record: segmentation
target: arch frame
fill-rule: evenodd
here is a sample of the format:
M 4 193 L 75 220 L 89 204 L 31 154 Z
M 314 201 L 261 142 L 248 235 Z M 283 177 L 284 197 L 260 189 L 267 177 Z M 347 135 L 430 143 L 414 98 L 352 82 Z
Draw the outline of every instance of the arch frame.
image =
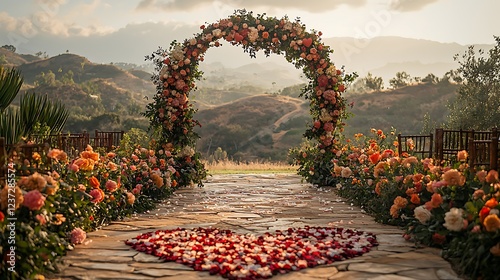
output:
M 321 42 L 322 33 L 314 30 L 307 31 L 305 25 L 298 19 L 292 21 L 286 16 L 280 18 L 268 17 L 264 14 L 255 15 L 245 10 L 237 10 L 233 15 L 211 24 L 201 25 L 200 32 L 182 42 L 173 41 L 168 50 L 160 48 L 151 55 L 146 57 L 154 63 L 156 67 L 152 79 L 157 91 L 144 114 L 150 120 L 150 128 L 154 133 L 156 154 L 165 157 L 172 166 L 168 172 L 172 172 L 174 185 L 181 187 L 195 184 L 202 185 L 202 180 L 207 176 L 207 171 L 201 161 L 201 154 L 195 151 L 196 141 L 199 137 L 194 131 L 194 127 L 201 124 L 194 117 L 196 111 L 189 101 L 189 92 L 196 89 L 196 81 L 202 78 L 203 72 L 198 69 L 199 63 L 204 61 L 204 55 L 209 48 L 221 46 L 223 40 L 234 46 L 239 46 L 254 59 L 260 50 L 267 56 L 274 54 L 282 55 L 298 69 L 302 69 L 305 76 L 309 81 L 303 88 L 300 96 L 310 100 L 310 112 L 313 122 L 303 135 L 317 143 L 318 152 L 324 160 L 330 160 L 337 151 L 334 147 L 335 135 L 343 126 L 341 120 L 345 118 L 345 101 L 341 94 L 345 91 L 346 85 L 355 78 L 356 74 L 346 74 L 343 68 L 338 69 L 330 59 L 333 50 Z

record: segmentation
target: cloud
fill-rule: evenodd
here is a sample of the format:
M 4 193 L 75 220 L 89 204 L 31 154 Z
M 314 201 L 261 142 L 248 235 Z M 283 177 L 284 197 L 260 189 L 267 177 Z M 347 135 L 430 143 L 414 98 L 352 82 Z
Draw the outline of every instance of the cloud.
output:
M 367 0 L 352 0 L 348 1 L 342 0 L 334 0 L 319 2 L 316 4 L 302 0 L 275 0 L 271 1 L 267 0 L 255 0 L 251 1 L 235 0 L 183 0 L 141 0 L 141 2 L 137 5 L 136 10 L 152 10 L 175 11 L 183 10 L 183 11 L 199 9 L 208 6 L 212 6 L 215 8 L 222 6 L 230 6 L 234 9 L 265 7 L 277 9 L 298 9 L 316 13 L 323 12 L 327 10 L 334 10 L 342 5 L 346 5 L 354 7 L 359 7 L 367 4 Z
M 90 14 L 97 9 L 101 2 L 100 0 L 95 0 L 91 3 L 87 4 L 81 4 L 76 6 L 73 11 L 67 12 L 60 17 L 61 12 L 59 8 L 67 2 L 64 0 L 36 0 L 39 8 L 34 12 L 23 17 L 13 17 L 5 12 L 0 12 L 0 30 L 4 30 L 24 38 L 30 38 L 40 33 L 46 33 L 52 35 L 67 37 L 72 36 L 85 36 L 96 35 L 101 36 L 115 31 L 113 28 L 92 24 L 84 26 L 74 23 L 74 19 L 83 14 Z
M 417 11 L 422 9 L 426 6 L 437 2 L 440 0 L 395 0 L 390 5 L 391 9 L 403 12 L 408 12 Z

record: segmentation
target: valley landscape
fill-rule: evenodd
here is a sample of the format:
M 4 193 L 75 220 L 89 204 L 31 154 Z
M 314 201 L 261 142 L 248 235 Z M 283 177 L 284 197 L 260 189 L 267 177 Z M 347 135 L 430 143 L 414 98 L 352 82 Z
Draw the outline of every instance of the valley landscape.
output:
M 200 136 L 197 149 L 208 158 L 219 146 L 231 159 L 247 161 L 258 160 L 285 161 L 290 148 L 297 146 L 304 140 L 302 135 L 310 122 L 308 101 L 299 96 L 305 80 L 300 71 L 278 56 L 249 58 L 237 48 L 225 48 L 226 55 L 249 63 L 233 68 L 229 67 L 220 62 L 206 62 L 199 65 L 204 74 L 190 98 L 198 112 L 196 118 L 203 125 L 195 129 Z M 457 85 L 444 76 L 446 72 L 458 67 L 452 56 L 466 51 L 467 46 L 412 39 L 387 37 L 373 39 L 347 56 L 345 52 L 357 44 L 355 38 L 326 38 L 325 42 L 337 47 L 333 57 L 339 67 L 345 65 L 346 71 L 356 72 L 359 76 L 343 96 L 351 106 L 349 110 L 351 117 L 345 121 L 346 125 L 344 133 L 347 138 L 358 132 L 367 134 L 373 128 L 409 134 L 428 133 L 445 122 L 447 114 L 447 104 L 455 98 Z M 64 131 L 74 133 L 83 131 L 104 130 L 128 130 L 135 128 L 147 131 L 149 123 L 142 113 L 155 93 L 155 88 L 150 79 L 154 69 L 152 64 L 137 65 L 132 63 L 115 62 L 107 64 L 95 63 L 80 55 L 67 52 L 53 57 L 42 57 L 31 54 L 19 54 L 0 48 L 3 65 L 16 67 L 22 72 L 25 82 L 21 92 L 33 91 L 39 94 L 46 94 L 69 107 L 71 113 Z M 359 85 L 368 73 L 383 79 L 383 88 L 376 90 L 367 90 Z M 398 72 L 408 73 L 412 82 L 401 88 L 390 88 L 389 81 Z M 436 76 L 438 82 L 421 82 L 422 78 L 430 74 Z M 220 50 L 215 50 L 211 57 L 218 57 Z M 389 46 L 399 46 L 388 51 Z M 478 48 L 489 48 L 479 44 Z

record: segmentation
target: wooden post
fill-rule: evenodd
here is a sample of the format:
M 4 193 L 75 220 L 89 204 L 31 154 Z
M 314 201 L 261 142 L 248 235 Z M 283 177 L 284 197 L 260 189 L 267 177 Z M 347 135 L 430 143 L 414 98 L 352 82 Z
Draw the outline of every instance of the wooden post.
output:
M 397 137 L 398 139 L 398 156 L 401 157 L 402 155 L 402 144 L 401 137 L 401 133 L 399 133 Z
M 440 164 L 443 159 L 443 129 L 441 128 L 437 128 L 435 132 L 435 156 L 439 163 Z
M 490 169 L 497 170 L 498 170 L 498 164 L 499 160 L 498 155 L 498 145 L 499 141 L 498 137 L 492 137 L 491 141 L 490 150 Z
M 469 161 L 469 168 L 472 172 L 474 170 L 475 166 L 475 162 L 477 157 L 474 143 L 474 139 L 469 139 L 468 145 Z

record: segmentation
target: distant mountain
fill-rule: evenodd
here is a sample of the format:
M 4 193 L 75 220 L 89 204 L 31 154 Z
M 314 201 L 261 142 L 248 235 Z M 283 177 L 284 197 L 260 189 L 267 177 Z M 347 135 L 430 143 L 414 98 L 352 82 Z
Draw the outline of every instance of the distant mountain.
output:
M 228 152 L 229 156 L 235 160 L 250 160 L 271 158 L 275 160 L 285 160 L 289 149 L 300 144 L 304 133 L 311 121 L 308 102 L 296 97 L 300 91 L 300 86 L 283 89 L 282 93 L 289 95 L 259 95 L 249 96 L 221 105 L 201 108 L 195 117 L 203 126 L 197 130 L 201 137 L 198 141 L 197 149 L 206 156 L 210 154 L 219 147 Z M 428 133 L 445 122 L 448 113 L 446 105 L 456 97 L 457 85 L 442 81 L 437 84 L 422 84 L 407 86 L 399 89 L 365 94 L 345 94 L 347 103 L 352 103 L 353 107 L 348 109 L 352 116 L 344 122 L 346 123 L 344 134 L 351 139 L 355 133 L 369 134 L 371 128 L 380 129 L 389 134 L 393 128 L 397 133 L 408 134 Z
M 28 63 L 39 60 L 42 58 L 33 55 L 27 54 L 18 54 L 4 48 L 0 48 L 0 59 L 1 63 L 0 64 L 10 67 L 18 66 L 22 64 Z
M 430 73 L 434 73 L 437 77 L 441 77 L 449 70 L 458 68 L 458 63 L 453 59 L 456 54 L 462 55 L 467 50 L 469 46 L 455 43 L 443 43 L 434 41 L 414 39 L 398 37 L 375 37 L 371 39 L 361 39 L 342 37 L 328 38 L 323 39 L 324 43 L 330 46 L 334 51 L 332 58 L 336 65 L 341 66 L 345 66 L 348 72 L 357 72 L 361 76 L 365 76 L 369 72 L 376 76 L 382 77 L 386 82 L 398 72 L 405 71 L 413 77 L 423 77 Z M 473 48 L 487 50 L 491 49 L 493 45 L 476 44 Z
M 120 88 L 128 90 L 141 95 L 147 95 L 152 96 L 154 93 L 154 87 L 149 80 L 135 75 L 127 71 L 125 71 L 113 65 L 107 64 L 98 64 L 91 62 L 86 58 L 75 54 L 62 54 L 49 58 L 35 61 L 17 66 L 24 76 L 26 83 L 33 84 L 37 78 L 42 72 L 46 74 L 50 71 L 55 74 L 56 79 L 61 79 L 64 75 L 70 71 L 73 73 L 73 80 L 77 83 L 83 83 L 97 78 L 102 79 L 108 79 Z

